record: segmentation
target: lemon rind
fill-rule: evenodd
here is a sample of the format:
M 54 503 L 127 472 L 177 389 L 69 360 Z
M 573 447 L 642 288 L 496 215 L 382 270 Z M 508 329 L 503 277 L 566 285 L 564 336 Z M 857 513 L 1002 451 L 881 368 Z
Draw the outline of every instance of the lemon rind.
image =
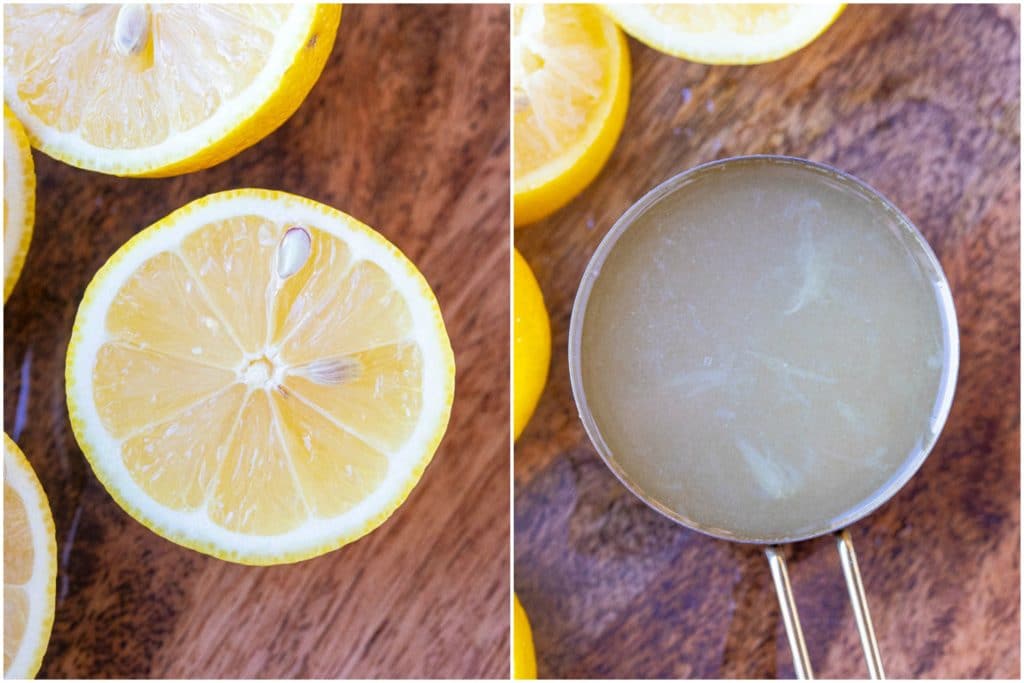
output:
M 382 525 L 408 497 L 432 459 L 448 426 L 454 394 L 454 357 L 437 300 L 422 274 L 398 248 L 372 229 L 344 213 L 305 198 L 273 190 L 243 189 L 212 194 L 186 205 L 137 234 L 112 256 L 89 284 L 78 311 L 68 349 L 65 378 L 70 419 L 75 436 L 97 477 L 123 509 L 154 532 L 182 546 L 240 564 L 265 565 L 295 562 L 318 556 L 357 540 Z M 92 363 L 100 346 L 106 341 L 105 313 L 125 278 L 150 256 L 175 246 L 191 232 L 211 222 L 241 213 L 265 215 L 271 220 L 306 222 L 347 241 L 353 260 L 367 257 L 386 268 L 395 286 L 409 302 L 417 341 L 423 353 L 423 414 L 418 425 L 398 453 L 389 454 L 389 471 L 378 488 L 346 513 L 326 520 L 311 520 L 284 534 L 261 536 L 232 532 L 215 525 L 202 510 L 184 513 L 155 501 L 133 481 L 119 456 L 118 443 L 103 426 L 92 400 Z
M 226 160 L 267 136 L 295 112 L 317 80 L 334 43 L 341 14 L 341 5 L 299 4 L 294 5 L 287 21 L 281 26 L 265 68 L 229 105 L 223 106 L 212 116 L 188 131 L 174 135 L 155 145 L 128 150 L 109 150 L 87 142 L 74 133 L 58 131 L 42 123 L 17 96 L 17 87 L 5 71 L 4 81 L 5 100 L 25 127 L 31 145 L 51 157 L 79 168 L 120 176 L 143 177 L 164 177 L 204 169 Z M 315 44 L 308 46 L 315 34 Z
M 57 564 L 56 536 L 54 523 L 46 494 L 31 465 L 16 443 L 4 432 L 4 477 L 22 496 L 34 541 L 44 537 L 47 542 L 46 553 L 42 548 L 34 547 L 34 561 L 32 577 L 24 589 L 33 597 L 43 596 L 44 601 L 42 606 L 30 599 L 30 615 L 26 625 L 25 637 L 34 632 L 38 640 L 33 648 L 20 647 L 8 669 L 4 671 L 4 678 L 33 678 L 38 673 L 48 646 L 54 620 L 56 592 Z

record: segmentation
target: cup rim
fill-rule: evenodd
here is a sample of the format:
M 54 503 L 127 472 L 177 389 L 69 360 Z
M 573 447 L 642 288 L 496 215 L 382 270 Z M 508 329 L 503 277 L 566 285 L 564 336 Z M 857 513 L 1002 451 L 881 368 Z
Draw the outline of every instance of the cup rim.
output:
M 625 487 L 647 505 L 680 525 L 706 535 L 733 542 L 761 545 L 792 543 L 822 536 L 838 531 L 870 515 L 892 498 L 921 467 L 935 445 L 950 413 L 959 370 L 959 331 L 951 290 L 941 264 L 924 236 L 912 221 L 881 193 L 857 177 L 826 164 L 786 155 L 757 154 L 737 156 L 706 162 L 668 178 L 647 192 L 624 212 L 604 236 L 588 262 L 578 287 L 571 314 L 568 344 L 570 382 L 579 417 L 587 434 L 602 460 Z M 593 287 L 607 258 L 620 238 L 646 210 L 663 198 L 708 172 L 725 166 L 762 161 L 809 168 L 855 187 L 877 201 L 903 225 L 936 275 L 937 301 L 946 349 L 937 395 L 939 407 L 932 417 L 930 435 L 915 452 L 905 458 L 893 477 L 870 496 L 843 513 L 823 522 L 821 530 L 788 536 L 757 538 L 741 536 L 729 530 L 704 525 L 671 509 L 642 490 L 618 464 L 602 436 L 587 402 L 582 379 L 581 347 L 585 313 Z

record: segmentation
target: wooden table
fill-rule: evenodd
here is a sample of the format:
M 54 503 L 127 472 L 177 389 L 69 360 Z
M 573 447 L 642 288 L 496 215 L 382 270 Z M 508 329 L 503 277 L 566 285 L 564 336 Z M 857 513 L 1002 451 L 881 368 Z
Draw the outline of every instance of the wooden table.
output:
M 204 172 L 163 180 L 118 179 L 75 169 L 35 153 L 39 184 L 35 235 L 21 280 L 5 308 L 4 428 L 17 439 L 38 473 L 54 510 L 59 554 L 58 603 L 52 636 L 41 677 L 505 677 L 508 673 L 509 493 L 508 410 L 508 8 L 500 6 L 346 6 L 336 44 L 322 77 L 298 112 L 274 134 L 230 161 Z M 214 191 L 247 186 L 274 188 L 305 195 L 348 212 L 380 230 L 422 269 L 439 299 L 455 351 L 457 367 L 456 399 L 448 434 L 418 487 L 391 520 L 370 536 L 339 551 L 292 566 L 250 569 L 183 549 L 151 533 L 121 510 L 92 475 L 70 431 L 64 397 L 64 354 L 79 300 L 94 271 L 132 234 L 187 202 Z
M 515 588 L 533 623 L 541 677 L 791 677 L 792 664 L 761 549 L 712 540 L 674 525 L 632 497 L 601 463 L 579 424 L 569 385 L 565 347 L 571 306 L 582 271 L 602 236 L 625 209 L 658 182 L 704 161 L 747 153 L 782 153 L 823 161 L 853 173 L 876 187 L 912 218 L 933 246 L 950 280 L 959 318 L 962 349 L 957 397 L 941 440 L 922 469 L 892 501 L 853 529 L 883 657 L 890 677 L 1019 677 L 1020 636 L 1019 417 L 1020 36 L 1018 7 L 852 6 L 812 45 L 785 60 L 754 67 L 707 67 L 664 56 L 630 40 L 634 83 L 622 138 L 598 179 L 567 207 L 540 224 L 516 232 L 516 244 L 538 276 L 550 312 L 554 343 L 550 378 L 536 414 L 517 444 L 515 460 Z M 790 570 L 815 672 L 826 677 L 863 677 L 866 672 L 832 540 L 824 539 L 792 547 Z

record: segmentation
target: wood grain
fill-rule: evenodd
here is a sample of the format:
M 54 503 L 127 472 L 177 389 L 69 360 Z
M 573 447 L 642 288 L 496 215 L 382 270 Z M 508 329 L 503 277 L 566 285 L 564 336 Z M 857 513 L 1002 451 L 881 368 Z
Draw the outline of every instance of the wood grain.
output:
M 230 161 L 203 172 L 165 180 L 118 179 L 78 170 L 34 154 L 39 181 L 36 232 L 22 277 L 5 309 L 5 429 L 16 437 L 39 474 L 54 509 L 60 555 L 57 617 L 41 675 L 53 677 L 504 677 L 508 675 L 509 491 L 508 418 L 508 7 L 499 6 L 348 6 L 324 73 L 299 111 L 274 134 Z M 257 569 L 233 565 L 181 548 L 154 535 L 124 513 L 95 479 L 70 432 L 63 390 L 64 355 L 78 301 L 93 273 L 130 235 L 185 203 L 214 191 L 247 186 L 274 188 L 301 194 L 346 211 L 380 230 L 420 267 L 438 296 L 455 351 L 457 367 L 456 398 L 448 434 L 422 480 L 403 507 L 380 530 L 342 550 L 296 565 Z
M 583 269 L 604 233 L 629 205 L 665 178 L 709 160 L 748 153 L 782 153 L 823 161 L 855 174 L 881 191 L 914 220 L 936 251 L 949 277 L 959 318 L 962 349 L 958 391 L 944 434 L 923 468 L 893 500 L 853 530 L 887 673 L 892 677 L 1019 678 L 1020 669 L 1019 481 L 1020 283 L 1020 56 L 1019 7 L 967 6 L 852 6 L 813 44 L 785 60 L 754 67 L 710 67 L 672 59 L 630 40 L 634 74 L 630 107 L 620 143 L 597 180 L 567 207 L 540 224 L 516 231 L 515 242 L 538 276 L 551 315 L 554 347 L 550 378 L 536 414 L 517 444 L 515 458 L 515 588 L 533 623 L 541 677 L 787 677 L 794 672 L 761 550 L 714 540 L 674 525 L 633 499 L 600 462 L 577 419 L 569 384 L 565 349 L 571 305 Z M 864 677 L 866 673 L 833 544 L 822 538 L 792 547 L 790 570 L 815 672 L 824 677 Z

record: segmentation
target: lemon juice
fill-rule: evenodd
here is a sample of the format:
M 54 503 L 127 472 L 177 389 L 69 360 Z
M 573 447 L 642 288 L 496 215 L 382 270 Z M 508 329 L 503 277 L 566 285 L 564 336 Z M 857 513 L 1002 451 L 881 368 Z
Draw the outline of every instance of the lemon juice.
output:
M 780 157 L 750 157 L 704 167 L 651 193 L 624 217 L 601 246 L 584 279 L 572 323 L 573 384 L 590 434 L 619 476 L 635 491 L 672 516 L 715 535 L 751 541 L 805 538 L 866 514 L 912 474 L 935 439 L 951 403 L 957 343 L 952 302 L 940 267 L 921 236 L 898 211 L 865 186 L 828 168 Z

